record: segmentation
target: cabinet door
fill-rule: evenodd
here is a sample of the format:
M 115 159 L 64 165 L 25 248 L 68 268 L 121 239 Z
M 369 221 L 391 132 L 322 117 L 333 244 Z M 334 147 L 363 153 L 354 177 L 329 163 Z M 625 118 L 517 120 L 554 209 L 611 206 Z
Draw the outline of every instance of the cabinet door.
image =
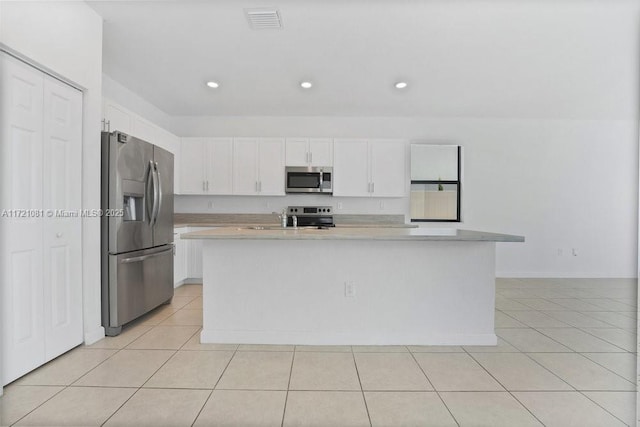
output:
M 174 286 L 178 285 L 187 278 L 187 256 L 186 252 L 187 248 L 187 241 L 180 238 L 180 235 L 187 232 L 187 227 L 179 228 L 174 229 L 174 243 L 175 247 L 174 254 Z
M 266 138 L 260 140 L 259 149 L 259 192 L 263 195 L 284 195 L 284 140 L 280 138 Z
M 207 163 L 206 186 L 208 194 L 232 194 L 232 173 L 233 151 L 233 142 L 231 138 L 212 138 L 207 142 L 208 152 Z
M 183 138 L 181 144 L 181 153 L 180 160 L 182 164 L 180 170 L 181 175 L 180 184 L 180 190 L 181 194 L 204 194 L 206 189 L 205 184 L 205 172 L 204 170 L 206 143 L 204 138 Z
M 307 138 L 286 138 L 286 158 L 285 162 L 286 166 L 307 166 L 309 163 L 309 146 Z
M 385 141 L 370 141 L 370 158 L 372 191 L 372 195 L 378 197 L 402 197 L 405 195 L 406 181 L 405 171 L 406 145 L 404 140 L 387 140 Z
M 234 138 L 233 143 L 233 194 L 244 195 L 254 195 L 258 193 L 258 166 L 257 162 L 258 150 L 258 142 L 256 138 Z
M 309 140 L 310 164 L 313 166 L 333 166 L 333 140 L 325 138 L 313 138 Z
M 334 147 L 334 189 L 333 196 L 344 196 L 367 197 L 370 195 L 369 190 L 368 149 L 368 144 L 366 140 L 335 140 Z
M 188 278 L 193 279 L 198 279 L 202 280 L 203 276 L 203 267 L 202 263 L 203 251 L 203 240 L 194 240 L 190 239 L 186 241 L 189 243 L 188 254 Z M 189 232 L 194 232 L 210 229 L 213 227 L 189 227 Z
M 109 124 L 107 130 L 112 132 L 117 130 L 128 134 L 132 134 L 134 130 L 134 119 L 130 113 L 109 100 L 105 100 L 103 107 L 103 115 L 105 119 Z
M 9 383 L 43 363 L 45 354 L 43 302 L 43 251 L 42 246 L 43 218 L 37 215 L 28 215 L 24 217 L 6 217 L 0 219 L 0 285 L 2 289 L 2 348 L 2 384 Z M 0 119 L 1 125 L 0 162 L 0 205 L 3 209 L 22 210 L 42 210 L 43 184 L 42 142 L 43 132 L 42 116 L 44 79 L 40 72 L 13 58 L 0 53 Z
M 44 217 L 44 293 L 45 359 L 49 361 L 83 342 L 82 307 L 82 266 L 79 261 L 82 257 L 81 251 L 82 219 L 78 216 Z M 81 210 L 82 96 L 81 92 L 53 78 L 45 76 L 44 83 L 44 111 L 43 168 L 44 176 L 43 203 L 45 209 L 63 210 L 72 213 Z

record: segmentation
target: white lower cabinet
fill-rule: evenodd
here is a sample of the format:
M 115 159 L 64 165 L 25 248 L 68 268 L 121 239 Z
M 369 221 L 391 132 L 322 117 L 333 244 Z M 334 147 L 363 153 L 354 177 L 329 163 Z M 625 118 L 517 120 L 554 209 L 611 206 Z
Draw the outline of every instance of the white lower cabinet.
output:
M 64 215 L 79 212 L 81 208 L 82 98 L 81 92 L 6 54 L 0 54 L 0 181 L 0 204 L 3 213 L 0 219 L 0 284 L 2 351 L 1 379 L 3 386 L 83 342 L 82 305 L 82 230 L 80 217 Z
M 196 282 L 201 281 L 203 277 L 202 256 L 202 240 L 180 239 L 179 235 L 185 233 L 210 229 L 215 227 L 181 227 L 174 229 L 175 258 L 174 271 L 174 284 L 177 286 L 181 284 L 192 280 Z
M 187 246 L 189 241 L 185 239 L 184 240 L 180 238 L 181 234 L 188 232 L 188 228 L 186 227 L 174 228 L 174 287 L 176 287 L 183 283 L 186 278 L 187 280 Z
M 189 239 L 188 257 L 187 268 L 187 275 L 189 279 L 202 280 L 203 276 L 202 256 L 203 244 L 202 240 L 197 240 Z M 200 231 L 210 229 L 215 227 L 189 227 L 190 232 Z

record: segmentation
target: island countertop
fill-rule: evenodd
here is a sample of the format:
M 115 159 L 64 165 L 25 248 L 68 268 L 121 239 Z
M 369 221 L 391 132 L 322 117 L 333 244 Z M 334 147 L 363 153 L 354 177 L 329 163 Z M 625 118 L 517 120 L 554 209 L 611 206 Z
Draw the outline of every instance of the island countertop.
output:
M 420 241 L 453 241 L 504 242 L 524 242 L 524 236 L 468 230 L 445 228 L 383 228 L 379 227 L 363 228 L 355 228 L 339 227 L 323 229 L 311 228 L 247 227 L 222 227 L 181 234 L 181 238 L 188 239 L 221 239 L 226 240 L 230 239 L 263 240 L 397 240 Z

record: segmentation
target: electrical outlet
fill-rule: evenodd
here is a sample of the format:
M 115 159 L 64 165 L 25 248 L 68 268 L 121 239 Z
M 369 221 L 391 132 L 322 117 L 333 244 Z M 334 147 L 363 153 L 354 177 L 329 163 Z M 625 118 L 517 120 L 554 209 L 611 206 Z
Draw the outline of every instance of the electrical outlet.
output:
M 380 201 L 379 206 L 380 210 L 384 210 L 385 206 L 385 205 L 384 201 Z
M 355 297 L 356 293 L 355 284 L 352 282 L 345 282 L 345 297 Z
M 214 207 L 214 203 L 213 201 L 209 201 L 208 203 L 208 207 L 209 209 L 213 209 Z
M 343 207 L 342 202 L 337 202 L 337 209 L 339 210 L 343 209 Z
M 576 248 L 572 248 L 571 251 L 572 256 L 576 257 L 577 255 L 578 257 L 578 252 Z

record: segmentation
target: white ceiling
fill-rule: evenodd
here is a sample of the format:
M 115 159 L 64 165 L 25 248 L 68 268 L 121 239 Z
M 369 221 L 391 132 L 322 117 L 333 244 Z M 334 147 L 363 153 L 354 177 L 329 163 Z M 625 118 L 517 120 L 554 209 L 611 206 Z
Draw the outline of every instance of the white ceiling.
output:
M 220 0 L 219 1 L 91 1 L 87 3 L 104 17 L 104 72 L 172 116 L 232 115 L 271 116 L 383 116 L 629 119 L 638 117 L 639 36 L 640 8 L 635 0 L 272 0 Z M 242 8 L 272 6 L 278 7 L 285 28 L 279 30 L 251 31 Z M 401 92 L 392 87 L 398 79 L 409 81 L 409 88 Z M 312 90 L 304 91 L 298 85 L 304 78 L 315 82 Z M 203 84 L 213 78 L 222 85 L 214 92 Z

